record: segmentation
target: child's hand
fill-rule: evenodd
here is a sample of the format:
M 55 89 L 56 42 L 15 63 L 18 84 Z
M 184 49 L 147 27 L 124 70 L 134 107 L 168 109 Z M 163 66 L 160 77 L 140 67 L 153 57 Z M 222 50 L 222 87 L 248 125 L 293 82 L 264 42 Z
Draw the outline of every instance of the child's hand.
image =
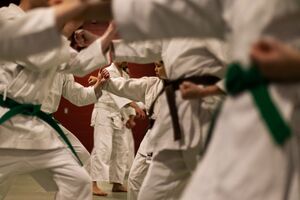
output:
M 125 124 L 128 129 L 131 129 L 135 127 L 136 126 L 136 122 L 134 121 L 134 117 L 135 116 L 131 115 L 127 122 L 125 123 L 127 124 Z
M 76 31 L 75 32 L 75 40 L 77 44 L 79 47 L 83 47 L 83 48 L 87 47 L 97 39 L 99 38 L 98 36 L 86 30 L 81 29 Z
M 98 81 L 98 78 L 94 76 L 90 76 L 88 79 L 88 83 L 89 85 L 93 85 L 97 83 L 96 82 Z
M 204 97 L 204 90 L 203 86 L 200 86 L 195 84 L 191 82 L 186 82 L 188 81 L 184 82 L 180 85 L 180 89 L 181 93 L 183 99 L 193 99 L 200 98 Z
M 106 81 L 106 80 L 110 78 L 110 75 L 108 71 L 104 68 L 105 69 L 100 69 L 98 73 L 98 80 L 100 80 L 101 82 L 102 79 Z

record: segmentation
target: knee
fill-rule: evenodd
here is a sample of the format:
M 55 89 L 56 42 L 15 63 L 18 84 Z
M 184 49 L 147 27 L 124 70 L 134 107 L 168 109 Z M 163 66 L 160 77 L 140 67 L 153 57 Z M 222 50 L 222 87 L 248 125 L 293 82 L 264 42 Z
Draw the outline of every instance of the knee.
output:
M 81 172 L 77 173 L 76 174 L 76 185 L 83 187 L 90 187 L 92 186 L 92 182 L 91 178 L 85 169 L 82 169 Z

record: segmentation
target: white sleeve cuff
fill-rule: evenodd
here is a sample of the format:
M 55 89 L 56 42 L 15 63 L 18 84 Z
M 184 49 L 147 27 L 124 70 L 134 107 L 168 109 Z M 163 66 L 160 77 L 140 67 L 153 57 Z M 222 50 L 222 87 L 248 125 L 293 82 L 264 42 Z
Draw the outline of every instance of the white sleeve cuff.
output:
M 225 84 L 225 79 L 222 79 L 216 83 L 216 86 L 225 93 L 227 93 L 226 87 Z

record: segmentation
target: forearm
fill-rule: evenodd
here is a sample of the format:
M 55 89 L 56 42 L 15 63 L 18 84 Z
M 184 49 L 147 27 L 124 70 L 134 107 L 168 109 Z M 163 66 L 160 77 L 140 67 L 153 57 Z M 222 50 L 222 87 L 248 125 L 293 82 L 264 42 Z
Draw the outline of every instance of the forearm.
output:
M 70 2 L 60 4 L 54 7 L 56 23 L 57 28 L 60 29 L 65 25 L 65 23 L 73 19 L 82 15 L 87 9 L 89 5 L 83 1 L 76 0 L 74 1 L 68 1 Z
M 96 94 L 96 92 L 94 87 L 85 87 L 82 85 L 78 83 L 73 80 L 69 80 L 71 81 L 68 81 L 64 84 L 63 93 L 62 92 L 63 97 L 70 101 L 73 104 L 77 106 L 84 106 L 92 104 L 97 102 L 98 96 L 98 90 Z M 101 89 L 100 92 L 101 94 Z
M 120 31 L 121 37 L 129 41 L 133 41 L 151 39 L 156 39 L 178 37 L 208 37 L 206 36 L 215 37 L 223 37 L 223 33 L 225 32 L 225 24 L 222 18 L 222 12 L 220 4 L 220 1 L 212 0 L 185 0 L 187 1 L 177 0 L 129 0 L 125 1 L 121 0 L 113 0 L 113 8 L 114 18 L 116 21 Z
M 223 90 L 221 89 L 216 85 L 210 85 L 212 86 L 208 86 L 203 89 L 202 87 L 202 90 L 199 86 L 199 94 L 202 94 L 203 96 L 204 97 L 218 95 L 223 95 L 225 94 Z
M 132 78 L 127 80 L 123 78 L 111 78 L 103 87 L 103 89 L 116 95 L 130 99 L 134 101 L 139 101 L 144 102 L 145 100 L 145 92 L 147 85 L 145 81 L 142 81 L 142 79 L 134 79 Z
M 101 37 L 102 50 L 103 54 L 106 54 L 108 51 L 111 44 L 112 46 L 112 40 L 114 39 L 115 35 L 115 30 L 109 30 L 105 32 Z
M 80 77 L 84 76 L 89 73 L 100 68 L 102 66 L 107 64 L 107 61 L 105 57 L 102 52 L 101 43 L 100 39 L 98 39 L 87 48 L 79 52 L 75 52 L 74 50 L 70 49 L 71 53 L 71 59 L 66 63 L 60 66 L 61 71 L 65 73 L 71 73 L 75 75 Z
M 117 40 L 119 41 L 113 41 L 114 50 L 113 55 L 113 60 L 116 62 L 120 62 L 125 61 L 143 64 L 155 62 L 161 60 L 162 48 L 162 42 L 160 41 L 150 41 L 135 43 L 127 43 L 121 40 Z
M 136 102 L 132 102 L 127 105 L 129 106 L 135 110 L 141 109 L 140 108 L 137 104 Z
M 101 97 L 102 93 L 102 86 L 98 81 L 93 87 L 95 95 L 97 99 Z
M 286 63 L 282 64 L 266 65 L 258 65 L 258 67 L 265 78 L 272 81 L 280 81 L 278 82 L 285 81 L 283 82 L 290 81 L 299 81 L 300 79 L 300 52 L 296 52 L 291 55 L 290 56 Z
M 106 1 L 95 1 L 92 3 L 90 3 L 90 6 L 82 16 L 82 17 L 86 19 L 93 20 L 97 19 L 103 21 L 108 21 L 112 19 L 113 18 L 111 2 L 110 0 Z

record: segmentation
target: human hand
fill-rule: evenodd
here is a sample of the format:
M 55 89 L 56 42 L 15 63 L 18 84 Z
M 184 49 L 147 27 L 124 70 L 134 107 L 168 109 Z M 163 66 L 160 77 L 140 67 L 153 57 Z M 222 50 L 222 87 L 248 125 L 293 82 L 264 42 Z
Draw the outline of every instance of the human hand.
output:
M 75 40 L 78 46 L 83 48 L 86 47 L 87 47 L 97 39 L 99 38 L 98 36 L 86 30 L 81 29 L 76 31 L 75 32 Z
M 181 93 L 183 99 L 193 99 L 205 97 L 204 96 L 203 90 L 204 92 L 203 86 L 200 86 L 195 84 L 191 82 L 185 81 L 180 85 L 180 89 Z
M 296 79 L 299 80 L 300 74 L 300 53 L 298 50 L 294 49 L 286 44 L 275 39 L 265 38 L 255 43 L 252 47 L 251 52 L 251 56 L 252 60 L 256 63 L 263 75 L 268 78 L 274 80 L 292 80 Z
M 97 82 L 101 85 L 103 85 L 110 77 L 110 75 L 108 71 L 104 68 L 99 70 L 97 80 L 98 80 Z
M 134 121 L 134 117 L 135 116 L 131 115 L 125 125 L 128 129 L 131 129 L 135 127 L 136 126 L 136 122 Z
M 94 76 L 90 76 L 88 79 L 88 84 L 90 85 L 94 85 L 98 80 L 98 78 Z
M 144 110 L 139 107 L 135 102 L 131 102 L 130 105 L 131 107 L 135 109 L 136 115 L 138 118 L 145 119 L 146 118 L 146 114 Z

